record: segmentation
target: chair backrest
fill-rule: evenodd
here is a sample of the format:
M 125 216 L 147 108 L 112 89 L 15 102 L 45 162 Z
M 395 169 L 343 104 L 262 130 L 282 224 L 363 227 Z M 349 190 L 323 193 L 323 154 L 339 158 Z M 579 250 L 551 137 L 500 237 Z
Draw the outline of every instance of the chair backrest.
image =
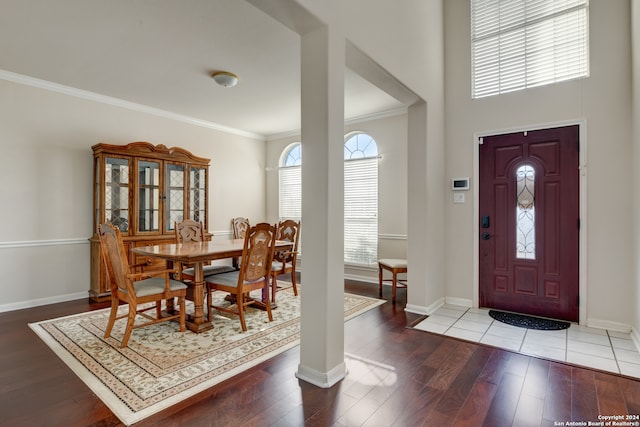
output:
M 176 243 L 199 242 L 204 241 L 204 227 L 202 222 L 198 222 L 190 219 L 186 219 L 179 223 L 177 222 L 174 223 L 174 227 L 176 238 Z
M 267 278 L 270 274 L 277 232 L 276 226 L 266 223 L 260 223 L 247 229 L 245 235 L 239 279 L 241 284 L 245 281 L 257 281 L 263 278 Z
M 293 246 L 290 251 L 278 252 L 274 255 L 277 260 L 283 262 L 290 261 L 293 257 L 293 253 L 298 252 L 298 247 L 300 235 L 300 221 L 297 221 L 290 219 L 279 221 L 277 235 L 277 240 L 293 242 Z
M 121 237 L 119 228 L 109 224 L 100 224 L 98 228 L 98 233 L 100 241 L 103 260 L 105 264 L 113 297 L 115 296 L 118 289 L 131 292 L 133 290 L 127 277 L 130 272 L 126 251 Z
M 287 219 L 279 222 L 278 227 L 277 239 L 285 241 L 293 242 L 294 244 L 293 250 L 296 251 L 299 238 L 300 228 L 300 221 L 296 221 L 291 219 Z
M 232 218 L 232 222 L 233 238 L 236 239 L 243 239 L 247 230 L 250 226 L 250 223 L 248 219 L 243 217 Z

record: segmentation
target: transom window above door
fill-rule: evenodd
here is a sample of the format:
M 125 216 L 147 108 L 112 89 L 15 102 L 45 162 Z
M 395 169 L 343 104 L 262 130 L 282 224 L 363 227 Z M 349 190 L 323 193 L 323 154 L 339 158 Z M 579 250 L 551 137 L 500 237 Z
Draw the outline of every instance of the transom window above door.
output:
M 589 55 L 588 0 L 471 0 L 472 99 L 511 92 L 588 76 L 589 72 Z

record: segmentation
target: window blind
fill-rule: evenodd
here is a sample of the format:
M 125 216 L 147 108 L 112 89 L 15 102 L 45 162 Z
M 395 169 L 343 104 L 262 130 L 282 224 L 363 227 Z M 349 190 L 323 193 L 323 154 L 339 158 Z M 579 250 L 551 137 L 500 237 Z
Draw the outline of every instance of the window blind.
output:
M 346 160 L 344 164 L 344 262 L 349 263 L 370 266 L 377 264 L 378 210 L 378 157 L 353 160 Z
M 301 197 L 302 189 L 301 166 L 296 166 L 283 166 L 279 168 L 279 216 L 280 220 L 291 219 L 301 221 Z M 302 231 L 303 227 L 301 227 L 301 233 L 299 238 L 298 255 L 298 259 L 302 260 Z
M 301 166 L 293 166 L 289 167 L 279 167 L 279 215 L 280 219 L 288 219 L 301 220 L 301 190 L 302 186 L 301 177 Z
M 472 73 L 472 98 L 479 98 L 588 76 L 588 0 L 471 0 Z

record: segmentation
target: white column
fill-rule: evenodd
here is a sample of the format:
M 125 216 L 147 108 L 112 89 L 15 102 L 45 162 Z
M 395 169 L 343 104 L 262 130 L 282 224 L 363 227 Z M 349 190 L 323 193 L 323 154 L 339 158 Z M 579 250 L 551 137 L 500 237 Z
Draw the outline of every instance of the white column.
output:
M 408 216 L 408 246 L 407 250 L 408 256 L 408 267 L 407 278 L 411 286 L 407 290 L 408 294 L 406 310 L 411 311 L 421 312 L 427 300 L 428 273 L 427 256 L 430 243 L 428 232 L 429 228 L 427 211 L 428 207 L 427 192 L 428 172 L 427 163 L 427 106 L 423 101 L 410 107 L 408 113 L 408 161 L 407 165 L 408 181 L 408 204 L 407 208 Z
M 343 33 L 324 26 L 301 35 L 302 141 L 302 253 L 304 253 L 301 304 L 301 349 L 300 362 L 296 376 L 319 387 L 330 387 L 346 376 L 346 366 L 344 360 L 344 325 L 343 198 L 344 90 L 345 42 Z
M 446 186 L 444 178 L 444 145 L 441 131 L 442 127 L 438 122 L 439 113 L 429 112 L 427 103 L 421 101 L 409 107 L 408 114 L 408 265 L 407 277 L 409 285 L 408 289 L 406 311 L 427 314 L 444 301 L 445 294 L 443 273 L 445 240 L 443 232 L 445 219 L 443 206 Z

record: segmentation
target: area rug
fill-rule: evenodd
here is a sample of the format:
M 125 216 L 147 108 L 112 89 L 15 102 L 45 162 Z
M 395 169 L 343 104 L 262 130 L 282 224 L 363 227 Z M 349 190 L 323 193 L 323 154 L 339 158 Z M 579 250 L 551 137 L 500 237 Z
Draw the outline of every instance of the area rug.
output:
M 570 327 L 570 323 L 562 321 L 519 314 L 494 310 L 490 310 L 489 315 L 494 319 L 503 323 L 518 327 L 539 330 L 562 330 Z
M 127 347 L 121 350 L 120 345 L 124 330 L 124 321 L 117 321 L 110 339 L 103 339 L 110 308 L 34 323 L 29 325 L 42 340 L 75 372 L 124 424 L 130 425 L 202 391 L 299 344 L 300 332 L 300 297 L 295 297 L 290 288 L 278 292 L 277 309 L 273 310 L 274 322 L 268 322 L 266 312 L 249 307 L 246 314 L 248 332 L 242 333 L 238 317 L 215 312 L 212 330 L 198 334 L 188 331 L 180 334 L 177 323 L 166 322 L 134 330 Z M 386 301 L 344 293 L 345 321 L 384 303 Z M 224 304 L 225 293 L 215 292 L 214 304 Z

